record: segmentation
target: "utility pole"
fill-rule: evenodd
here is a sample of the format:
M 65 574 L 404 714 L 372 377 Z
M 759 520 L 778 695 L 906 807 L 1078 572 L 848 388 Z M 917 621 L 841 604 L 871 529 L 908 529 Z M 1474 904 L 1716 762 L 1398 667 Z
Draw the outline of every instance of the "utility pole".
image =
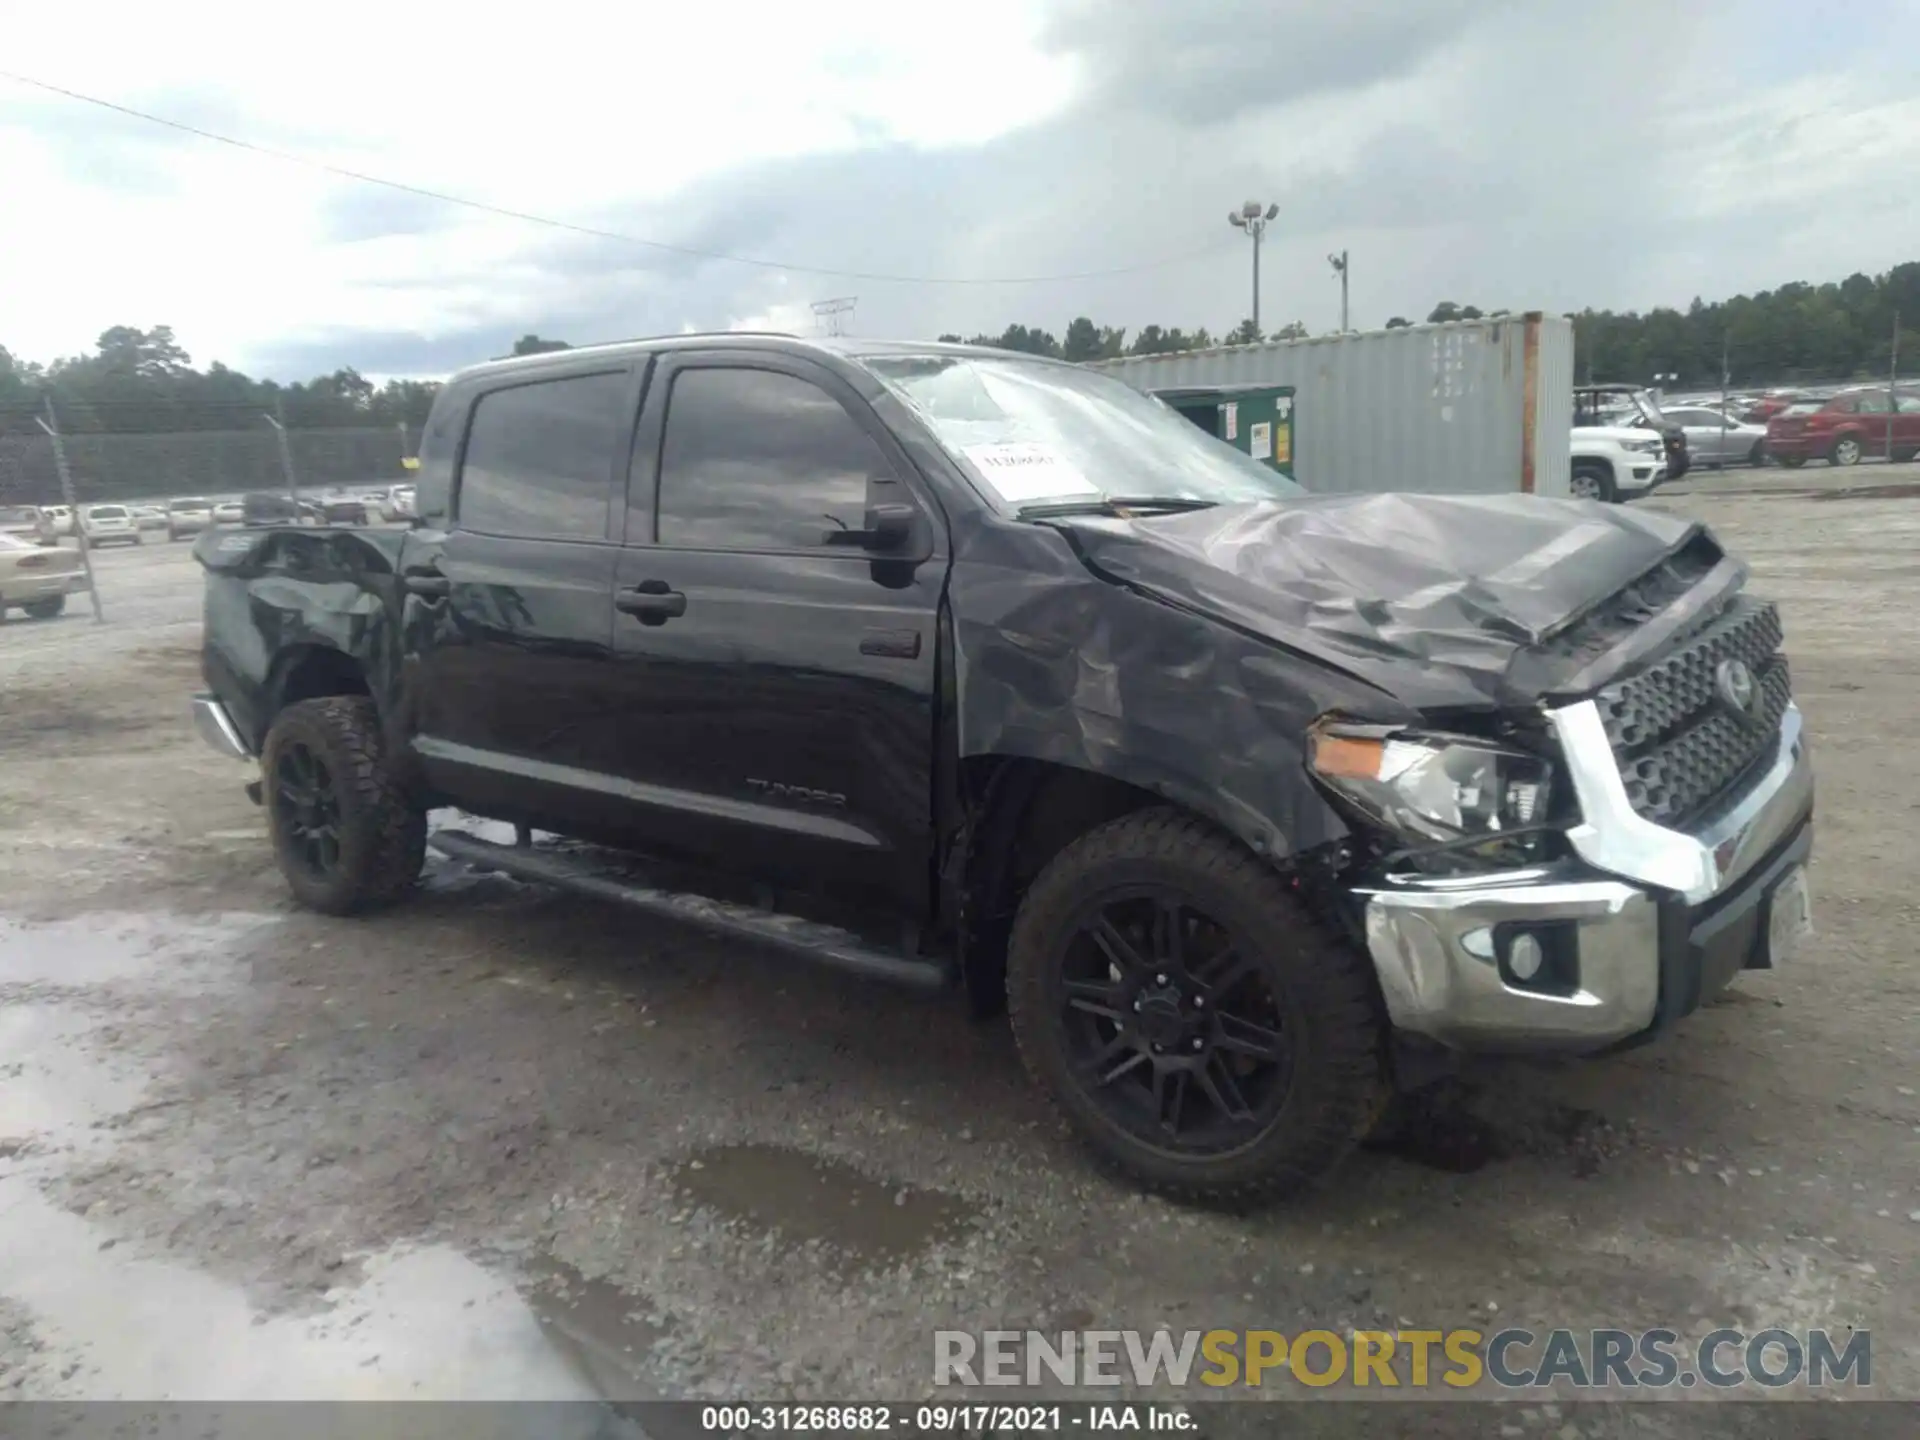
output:
M 1894 420 L 1899 398 L 1897 388 L 1900 323 L 1899 312 L 1896 308 L 1893 314 L 1889 377 L 1889 403 L 1886 424 L 1886 460 L 1892 464 L 1894 454 L 1893 445 Z
M 1723 332 L 1723 348 L 1721 370 L 1721 411 L 1723 418 L 1726 415 L 1730 382 L 1730 331 Z
M 35 421 L 51 441 L 64 502 L 74 518 L 74 531 L 87 579 L 88 587 L 96 625 L 104 623 L 101 601 L 91 557 L 91 551 L 64 446 L 51 396 L 45 402 L 46 416 Z
M 1260 245 L 1267 224 L 1278 215 L 1278 204 L 1270 204 L 1263 210 L 1258 201 L 1248 200 L 1240 209 L 1229 213 L 1229 223 L 1249 234 L 1252 240 L 1252 320 L 1256 331 L 1260 330 Z
M 297 520 L 299 498 L 296 473 L 287 430 L 283 420 L 284 413 L 283 402 L 276 400 L 277 415 L 269 412 L 264 418 L 275 430 L 290 501 L 294 504 Z
M 1329 254 L 1328 259 L 1339 280 L 1341 292 L 1340 317 L 1340 330 L 1343 334 L 1349 331 L 1348 283 L 1349 279 L 1348 252 L 1344 250 L 1335 255 Z

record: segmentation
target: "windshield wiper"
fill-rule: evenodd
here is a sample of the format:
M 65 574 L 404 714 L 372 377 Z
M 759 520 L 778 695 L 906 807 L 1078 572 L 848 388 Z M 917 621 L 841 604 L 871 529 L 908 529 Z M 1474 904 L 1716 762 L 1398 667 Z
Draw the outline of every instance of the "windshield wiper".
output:
M 1134 514 L 1153 513 L 1179 513 L 1214 508 L 1218 501 L 1152 496 L 1104 496 L 1080 500 L 1045 502 L 1023 506 L 1015 513 L 1022 519 L 1092 513 L 1109 514 L 1125 518 Z

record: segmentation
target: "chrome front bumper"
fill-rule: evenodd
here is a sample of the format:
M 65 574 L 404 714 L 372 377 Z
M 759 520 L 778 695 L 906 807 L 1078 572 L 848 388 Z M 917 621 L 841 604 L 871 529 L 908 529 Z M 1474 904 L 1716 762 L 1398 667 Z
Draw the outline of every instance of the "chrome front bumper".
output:
M 203 693 L 193 697 L 191 704 L 195 728 L 203 740 L 214 749 L 237 760 L 248 761 L 255 758 L 253 750 L 241 734 L 223 703 L 215 696 Z
M 1466 1050 L 1597 1050 L 1631 1038 L 1656 1025 L 1665 996 L 1701 993 L 1678 985 L 1671 969 L 1691 963 L 1686 916 L 1768 902 L 1756 880 L 1774 883 L 1781 847 L 1810 842 L 1813 775 L 1801 714 L 1791 703 L 1782 718 L 1775 760 L 1764 774 L 1689 833 L 1654 825 L 1633 812 L 1596 707 L 1590 700 L 1549 712 L 1584 819 L 1567 834 L 1576 859 L 1554 867 L 1452 879 L 1397 875 L 1362 892 L 1366 936 L 1391 1021 L 1398 1028 Z M 1506 957 L 1511 938 L 1522 930 L 1548 938 L 1555 952 L 1549 961 L 1566 981 L 1548 990 L 1516 982 Z

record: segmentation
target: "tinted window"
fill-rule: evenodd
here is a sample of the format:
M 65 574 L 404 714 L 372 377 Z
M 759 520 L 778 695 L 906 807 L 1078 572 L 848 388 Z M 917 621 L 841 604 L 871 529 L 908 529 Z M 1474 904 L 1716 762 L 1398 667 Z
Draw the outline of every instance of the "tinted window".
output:
M 661 544 L 723 549 L 802 549 L 819 547 L 826 529 L 864 527 L 869 479 L 893 474 L 883 452 L 834 397 L 808 381 L 771 371 L 744 369 L 689 369 L 675 376 L 669 398 L 660 470 L 658 535 Z
M 502 535 L 598 540 L 606 537 L 613 460 L 623 428 L 628 384 L 624 373 L 610 373 L 543 381 L 488 393 L 476 403 L 459 480 L 456 523 L 463 529 Z
M 1903 394 L 1897 397 L 1897 409 L 1900 414 L 1913 414 L 1920 413 L 1920 396 Z
M 1831 398 L 1824 407 L 1828 412 L 1852 414 L 1856 412 L 1857 402 L 1855 397 L 1847 396 Z
M 1889 397 L 1883 393 L 1870 393 L 1858 396 L 1858 413 L 1867 414 L 1885 414 L 1890 412 Z

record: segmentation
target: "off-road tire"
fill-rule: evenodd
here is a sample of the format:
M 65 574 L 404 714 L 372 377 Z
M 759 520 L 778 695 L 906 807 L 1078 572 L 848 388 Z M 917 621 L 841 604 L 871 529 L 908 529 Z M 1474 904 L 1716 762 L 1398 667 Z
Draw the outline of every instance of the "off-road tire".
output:
M 306 907 L 329 914 L 349 915 L 395 901 L 414 885 L 425 861 L 426 811 L 403 787 L 387 760 L 385 742 L 374 703 L 366 696 L 344 695 L 300 701 L 279 712 L 263 745 L 262 767 L 269 832 L 283 873 L 297 900 Z M 339 805 L 339 860 L 327 876 L 318 876 L 291 858 L 274 803 L 275 766 L 282 752 L 295 742 L 305 745 L 330 771 Z
M 1618 502 L 1618 496 L 1611 468 L 1602 462 L 1576 462 L 1572 471 L 1575 482 L 1583 478 L 1591 480 L 1597 488 L 1597 494 L 1588 498 L 1610 504 Z
M 43 620 L 56 618 L 63 613 L 66 603 L 66 595 L 57 595 L 23 604 L 21 608 L 26 615 L 32 619 Z
M 1274 869 L 1208 823 L 1170 807 L 1132 813 L 1091 831 L 1061 850 L 1031 885 L 1016 916 L 1008 948 L 1007 987 L 1011 1029 L 1026 1068 L 1073 1131 L 1108 1168 L 1149 1189 L 1183 1200 L 1236 1209 L 1249 1208 L 1296 1192 L 1327 1176 L 1378 1120 L 1390 1092 L 1384 1056 L 1384 1034 L 1369 960 L 1326 931 Z M 1147 1145 L 1105 1115 L 1074 1079 L 1062 1030 L 1046 999 L 1049 969 L 1061 964 L 1072 938 L 1072 916 L 1100 893 L 1143 883 L 1172 887 L 1237 933 L 1273 937 L 1259 959 L 1266 979 L 1283 988 L 1299 1020 L 1290 1090 L 1280 1112 L 1254 1140 L 1231 1152 L 1183 1157 Z

